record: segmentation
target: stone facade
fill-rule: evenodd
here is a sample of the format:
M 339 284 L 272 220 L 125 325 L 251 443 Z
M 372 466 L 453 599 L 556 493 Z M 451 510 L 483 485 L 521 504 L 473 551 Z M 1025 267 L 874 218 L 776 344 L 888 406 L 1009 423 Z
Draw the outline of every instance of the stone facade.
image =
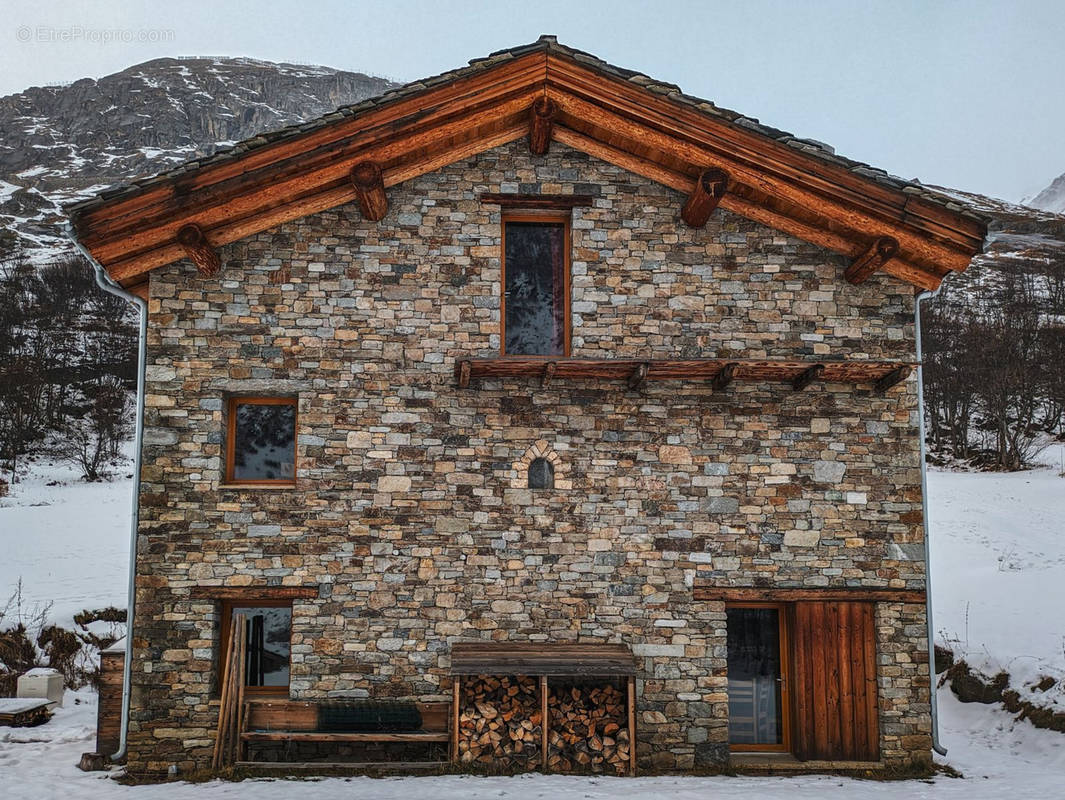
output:
M 625 642 L 638 657 L 639 762 L 644 768 L 683 769 L 727 757 L 725 606 L 693 599 L 694 585 L 924 588 L 915 379 L 879 396 L 865 386 L 819 383 L 800 393 L 785 384 L 735 383 L 717 394 L 701 383 L 651 383 L 636 392 L 617 382 L 490 380 L 459 390 L 452 375 L 456 358 L 499 354 L 500 208 L 479 202 L 478 192 L 592 193 L 595 205 L 572 212 L 572 348 L 574 356 L 913 359 L 913 287 L 879 276 L 857 287 L 842 281 L 844 259 L 720 209 L 700 231 L 679 224 L 680 194 L 556 143 L 547 157 L 535 157 L 518 141 L 389 189 L 390 210 L 383 223 L 365 223 L 353 205 L 318 214 L 222 248 L 223 271 L 205 280 L 186 262 L 157 269 L 151 277 L 148 379 L 129 750 L 133 771 L 185 770 L 208 762 L 213 735 L 219 607 L 193 596 L 192 587 L 314 586 L 319 596 L 293 603 L 291 697 L 305 699 L 339 696 L 448 699 L 449 642 L 461 639 Z M 882 758 L 896 764 L 928 760 L 930 723 L 923 606 L 892 603 L 877 608 Z M 295 489 L 223 486 L 224 399 L 235 392 L 298 396 L 298 479 Z M 541 454 L 557 469 L 553 491 L 522 489 L 521 468 Z

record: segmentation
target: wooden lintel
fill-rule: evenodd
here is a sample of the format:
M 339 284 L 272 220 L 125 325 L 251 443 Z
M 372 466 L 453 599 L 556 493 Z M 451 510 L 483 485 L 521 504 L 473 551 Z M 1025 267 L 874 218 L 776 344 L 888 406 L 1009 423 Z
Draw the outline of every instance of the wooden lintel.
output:
M 552 361 L 547 363 L 545 366 L 542 378 L 542 388 L 548 388 L 557 368 L 557 363 Z
M 826 588 L 774 588 L 752 587 L 696 587 L 693 591 L 694 599 L 702 601 L 746 602 L 841 601 L 897 602 L 914 603 L 924 603 L 926 598 L 925 590 L 885 589 L 858 587 Z
M 548 153 L 557 109 L 556 103 L 547 97 L 543 95 L 532 104 L 530 111 L 529 148 L 533 154 L 542 155 Z
M 591 206 L 595 199 L 592 195 L 575 194 L 571 195 L 553 194 L 482 193 L 478 196 L 482 203 L 497 204 L 505 208 L 544 209 L 568 209 Z
M 903 365 L 877 380 L 874 386 L 874 390 L 878 393 L 883 393 L 904 380 L 910 375 L 912 368 L 908 365 Z
M 725 389 L 733 381 L 737 365 L 736 363 L 731 362 L 725 364 L 712 379 L 712 387 L 714 391 L 720 391 Z
M 823 364 L 815 364 L 807 369 L 796 378 L 794 380 L 792 384 L 794 390 L 801 391 L 809 386 L 823 374 L 825 367 Z
M 681 217 L 688 226 L 695 228 L 702 228 L 727 191 L 729 179 L 727 173 L 720 169 L 710 168 L 703 171 L 698 178 L 681 211 Z
M 458 362 L 457 369 L 458 384 L 459 388 L 465 389 L 469 387 L 471 370 L 471 365 L 469 359 Z
M 217 273 L 221 266 L 220 259 L 217 252 L 209 243 L 199 226 L 194 224 L 188 224 L 179 229 L 177 236 L 177 241 L 184 251 L 185 255 L 195 264 L 200 275 L 204 277 L 210 277 Z
M 193 586 L 190 591 L 190 595 L 193 599 L 224 600 L 240 601 L 245 600 L 270 600 L 313 599 L 318 598 L 320 594 L 318 586 L 261 586 L 233 587 Z
M 383 180 L 383 175 L 380 165 L 373 161 L 363 161 L 352 168 L 350 176 L 362 214 L 367 219 L 373 221 L 379 221 L 384 218 L 388 210 L 388 203 Z
M 897 240 L 888 236 L 881 236 L 872 245 L 847 268 L 844 274 L 847 281 L 853 284 L 861 284 L 877 271 L 882 269 L 899 253 L 899 244 Z
M 636 366 L 628 379 L 628 387 L 632 390 L 636 390 L 642 387 L 646 380 L 649 369 L 649 363 L 643 362 Z

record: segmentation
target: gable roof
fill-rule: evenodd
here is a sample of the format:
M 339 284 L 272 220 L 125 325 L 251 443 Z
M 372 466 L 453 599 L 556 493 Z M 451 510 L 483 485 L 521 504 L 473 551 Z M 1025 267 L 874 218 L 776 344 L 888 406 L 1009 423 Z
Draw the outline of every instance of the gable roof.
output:
M 355 165 L 369 160 L 379 166 L 385 188 L 500 145 L 529 136 L 533 102 L 552 100 L 551 139 L 686 193 L 694 192 L 700 175 L 710 167 L 726 172 L 729 182 L 719 205 L 769 226 L 856 259 L 853 278 L 863 279 L 876 268 L 923 288 L 935 288 L 947 273 L 963 270 L 983 246 L 987 222 L 945 195 L 837 155 L 828 146 L 780 131 L 644 76 L 543 37 L 533 44 L 496 52 L 465 67 L 412 83 L 306 123 L 254 137 L 226 150 L 68 207 L 77 237 L 113 278 L 128 286 L 143 282 L 150 270 L 188 256 L 190 243 L 178 243 L 178 231 L 193 224 L 201 232 L 204 246 L 217 247 L 298 218 L 359 199 L 350 173 Z

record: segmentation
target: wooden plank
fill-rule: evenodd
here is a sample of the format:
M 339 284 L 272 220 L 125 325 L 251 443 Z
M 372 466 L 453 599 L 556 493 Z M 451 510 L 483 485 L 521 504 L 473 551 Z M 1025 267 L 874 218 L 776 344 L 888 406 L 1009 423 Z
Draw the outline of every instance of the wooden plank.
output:
M 452 645 L 451 658 L 451 675 L 597 676 L 604 677 L 635 674 L 635 662 L 630 650 L 625 645 L 550 643 L 520 643 L 494 644 L 463 642 Z
M 839 660 L 841 646 L 840 611 L 840 603 L 824 602 L 821 606 L 823 617 L 823 629 L 821 647 L 825 670 L 825 694 L 822 699 L 826 709 L 826 728 L 827 750 L 831 760 L 842 759 L 841 692 Z
M 813 724 L 812 733 L 813 744 L 816 757 L 821 758 L 830 751 L 828 721 L 829 711 L 827 703 L 828 679 L 825 649 L 828 634 L 825 618 L 825 604 L 819 601 L 809 602 L 810 637 L 812 645 L 812 720 Z
M 241 735 L 245 742 L 268 742 L 272 741 L 317 742 L 448 742 L 451 734 L 446 731 L 365 732 L 328 732 L 306 731 L 248 731 Z
M 289 771 L 335 771 L 376 769 L 402 771 L 427 769 L 439 769 L 447 765 L 447 761 L 420 761 L 416 762 L 394 761 L 359 762 L 283 762 L 239 761 L 235 766 L 252 770 Z
M 482 203 L 499 205 L 504 208 L 525 209 L 570 209 L 578 207 L 587 207 L 593 205 L 595 199 L 592 195 L 576 194 L 544 194 L 494 193 L 481 193 L 477 196 Z
M 875 607 L 868 603 L 862 605 L 861 612 L 863 633 L 861 639 L 867 697 L 864 710 L 865 749 L 858 756 L 864 760 L 877 760 L 879 756 L 879 741 L 880 735 L 878 694 Z
M 854 716 L 854 684 L 852 668 L 852 658 L 854 635 L 852 616 L 855 604 L 850 602 L 836 603 L 837 615 L 838 639 L 837 658 L 839 718 L 840 736 L 837 749 L 838 758 L 845 760 L 856 760 L 858 751 L 855 745 L 856 730 Z
M 319 597 L 319 587 L 315 586 L 288 586 L 284 587 L 262 586 L 234 587 L 195 586 L 190 589 L 190 597 L 194 599 L 223 600 L 235 601 L 248 600 L 262 601 L 267 600 L 302 599 L 315 599 Z
M 800 760 L 808 760 L 812 755 L 813 750 L 809 735 L 812 728 L 810 702 L 812 694 L 810 658 L 809 625 L 806 604 L 797 604 L 788 608 L 788 617 L 792 623 L 793 663 L 792 691 L 795 716 L 793 724 L 794 742 L 793 747 L 796 757 Z
M 630 676 L 628 680 L 628 721 L 629 743 L 630 752 L 629 755 L 629 771 L 631 776 L 635 776 L 637 771 L 637 760 L 636 717 L 635 708 L 636 704 L 635 685 L 635 676 Z
M 546 773 L 549 767 L 549 695 L 549 687 L 547 675 L 541 675 L 539 681 L 539 686 L 541 710 L 541 770 Z
M 925 590 L 854 587 L 826 588 L 782 588 L 697 586 L 693 590 L 694 599 L 702 601 L 751 602 L 839 601 L 924 603 L 926 596 Z
M 458 763 L 459 757 L 458 744 L 460 724 L 461 686 L 461 677 L 455 677 L 452 682 L 451 722 L 450 723 L 450 761 L 453 763 Z

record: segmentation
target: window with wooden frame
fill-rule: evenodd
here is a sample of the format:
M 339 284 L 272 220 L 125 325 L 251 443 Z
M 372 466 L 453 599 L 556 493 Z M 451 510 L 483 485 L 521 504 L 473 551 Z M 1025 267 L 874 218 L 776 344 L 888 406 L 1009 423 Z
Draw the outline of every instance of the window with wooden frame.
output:
M 861 761 L 872 762 L 879 758 L 879 726 L 874 602 L 861 601 L 815 601 L 728 603 L 726 607 L 729 726 L 730 749 L 734 752 L 771 752 L 792 753 L 800 760 Z
M 276 397 L 232 397 L 228 400 L 225 483 L 257 485 L 294 485 L 296 479 L 297 399 Z
M 244 615 L 247 646 L 245 666 L 245 693 L 253 695 L 287 695 L 289 691 L 290 671 L 292 601 L 274 600 L 243 600 L 222 601 L 219 664 L 226 664 L 228 644 L 231 640 L 233 620 L 236 614 Z
M 570 252 L 571 246 L 570 211 L 540 210 L 505 212 L 502 217 L 502 259 L 501 340 L 502 354 L 512 356 L 568 356 L 570 352 Z

